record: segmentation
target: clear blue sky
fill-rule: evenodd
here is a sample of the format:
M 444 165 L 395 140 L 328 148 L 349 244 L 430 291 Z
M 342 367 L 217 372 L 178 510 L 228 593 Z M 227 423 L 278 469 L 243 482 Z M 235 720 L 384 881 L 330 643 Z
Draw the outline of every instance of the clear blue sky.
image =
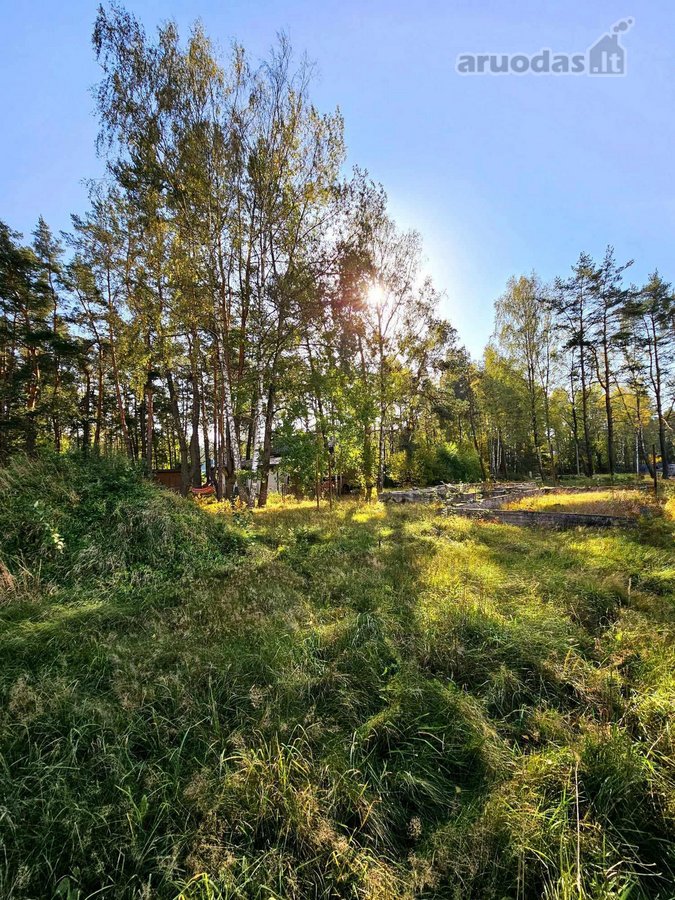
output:
M 294 45 L 318 63 L 319 77 L 312 94 L 323 110 L 339 104 L 345 117 L 349 158 L 384 183 L 399 223 L 422 231 L 430 273 L 447 295 L 443 308 L 473 353 L 478 355 L 491 331 L 492 305 L 509 275 L 536 269 L 545 278 L 565 272 L 582 248 L 598 255 L 612 242 L 620 258 L 635 257 L 637 279 L 656 267 L 675 281 L 674 236 L 675 216 L 675 4 L 670 0 L 598 2 L 545 3 L 540 0 L 417 0 L 344 0 L 328 3 L 317 0 L 129 0 L 126 5 L 151 29 L 159 22 L 174 17 L 183 31 L 198 16 L 213 39 L 225 46 L 235 37 L 255 56 L 263 55 L 279 29 L 288 32 Z M 89 88 L 99 78 L 89 39 L 97 5 L 89 0 L 33 0 L 29 3 L 3 1 L 0 37 L 0 219 L 28 234 L 41 213 L 54 229 L 68 228 L 70 213 L 84 210 L 86 199 L 82 179 L 100 174 L 102 167 L 94 148 L 96 125 Z M 467 52 L 534 53 L 543 47 L 581 53 L 619 19 L 631 16 L 636 24 L 623 38 L 629 73 L 623 78 L 503 76 L 460 77 L 455 71 L 456 55 Z

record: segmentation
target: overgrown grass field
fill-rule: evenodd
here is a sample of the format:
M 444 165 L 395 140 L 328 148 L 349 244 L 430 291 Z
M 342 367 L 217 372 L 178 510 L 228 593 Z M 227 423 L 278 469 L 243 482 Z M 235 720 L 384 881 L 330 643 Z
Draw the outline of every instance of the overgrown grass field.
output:
M 200 509 L 142 481 L 125 463 L 84 463 L 68 458 L 14 466 L 0 473 L 0 541 L 2 546 L 0 769 L 0 895 L 4 898 L 338 898 L 549 898 L 671 898 L 675 896 L 675 563 L 672 520 L 666 515 L 623 530 L 540 531 L 442 516 L 436 509 L 340 503 L 333 512 L 304 504 L 234 515 L 219 508 Z

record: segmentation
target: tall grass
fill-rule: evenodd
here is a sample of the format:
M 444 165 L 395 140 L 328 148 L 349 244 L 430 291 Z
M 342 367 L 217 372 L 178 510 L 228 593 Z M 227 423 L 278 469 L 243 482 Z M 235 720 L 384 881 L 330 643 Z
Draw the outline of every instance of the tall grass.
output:
M 24 576 L 57 585 L 104 581 L 137 582 L 170 575 L 185 575 L 212 568 L 224 554 L 241 543 L 240 537 L 219 518 L 202 514 L 195 504 L 186 502 L 167 491 L 161 491 L 142 478 L 140 470 L 121 457 L 98 457 L 88 460 L 74 454 L 63 456 L 45 456 L 39 461 L 23 458 L 0 470 L 0 538 L 5 567 L 17 577 Z
M 333 513 L 297 503 L 233 519 L 214 506 L 204 510 L 145 483 L 125 463 L 48 460 L 49 478 L 24 462 L 2 473 L 2 559 L 13 586 L 5 591 L 0 638 L 0 897 L 229 898 L 557 898 L 672 898 L 675 879 L 675 761 L 672 726 L 675 709 L 675 565 L 668 517 L 629 532 L 580 530 L 561 534 L 438 516 L 433 510 L 340 504 Z

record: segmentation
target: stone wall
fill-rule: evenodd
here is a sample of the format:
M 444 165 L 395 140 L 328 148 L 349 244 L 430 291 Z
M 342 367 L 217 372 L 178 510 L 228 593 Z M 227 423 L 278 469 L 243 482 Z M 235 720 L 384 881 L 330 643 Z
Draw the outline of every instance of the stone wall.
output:
M 382 492 L 379 498 L 382 502 L 395 503 L 416 503 L 443 502 L 445 514 L 495 521 L 518 526 L 539 526 L 561 529 L 583 526 L 588 527 L 634 526 L 636 522 L 631 518 L 620 516 L 512 509 L 502 509 L 505 505 L 525 497 L 550 492 L 550 488 L 544 488 L 533 482 L 523 482 L 492 485 L 441 485 L 437 487 Z M 572 493 L 569 489 L 561 493 Z
M 515 510 L 488 509 L 477 507 L 455 507 L 447 507 L 447 514 L 472 518 L 485 519 L 518 526 L 535 525 L 563 529 L 581 526 L 592 527 L 630 526 L 636 524 L 635 520 L 627 517 L 603 515 Z
M 541 488 L 533 482 L 521 482 L 517 483 L 489 484 L 442 484 L 434 487 L 387 490 L 381 492 L 378 499 L 385 503 L 426 503 L 439 501 L 453 504 L 480 503 L 485 508 L 497 508 L 507 502 L 540 492 Z

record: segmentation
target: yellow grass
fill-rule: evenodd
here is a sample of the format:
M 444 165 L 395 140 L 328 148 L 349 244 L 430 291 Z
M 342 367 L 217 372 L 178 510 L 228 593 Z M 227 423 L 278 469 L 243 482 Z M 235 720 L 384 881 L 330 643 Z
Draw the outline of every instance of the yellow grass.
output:
M 507 504 L 504 508 L 539 511 L 638 517 L 647 513 L 661 512 L 662 507 L 653 496 L 643 491 L 611 489 L 582 492 L 567 492 L 563 490 L 552 493 L 525 497 Z

